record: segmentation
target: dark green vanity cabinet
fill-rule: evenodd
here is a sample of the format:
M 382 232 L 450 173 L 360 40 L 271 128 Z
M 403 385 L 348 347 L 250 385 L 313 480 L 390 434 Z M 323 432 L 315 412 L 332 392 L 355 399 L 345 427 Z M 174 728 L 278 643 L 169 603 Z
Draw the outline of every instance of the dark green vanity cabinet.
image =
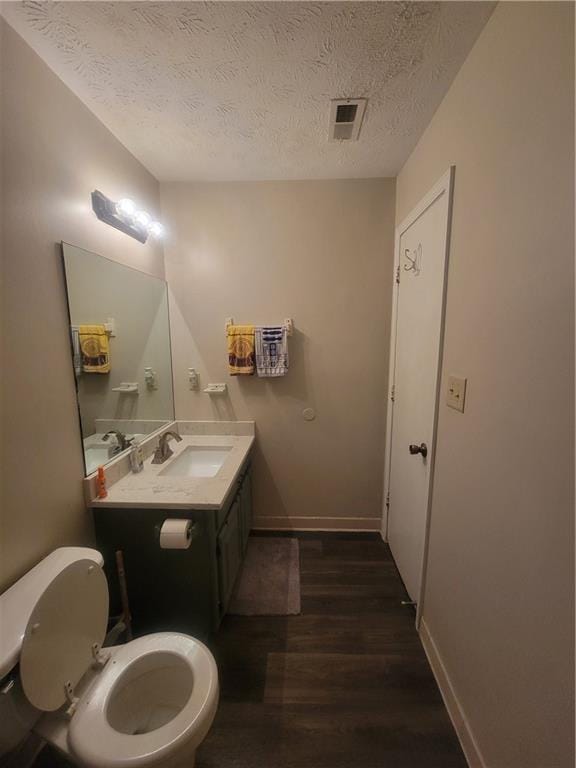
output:
M 232 592 L 234 584 L 242 559 L 242 549 L 240 519 L 240 500 L 238 497 L 234 502 L 227 517 L 218 535 L 217 546 L 218 575 L 220 599 L 220 611 L 224 613 Z
M 111 615 L 121 614 L 120 593 L 116 565 L 116 551 L 122 549 L 134 632 L 136 636 L 157 631 L 179 631 L 205 639 L 215 632 L 226 610 L 243 561 L 251 522 L 251 473 L 249 464 L 243 470 L 222 507 L 218 510 L 141 508 L 93 508 L 97 543 L 103 555 L 110 589 Z M 191 546 L 184 550 L 166 550 L 159 547 L 159 531 L 166 518 L 182 518 L 194 521 L 194 531 Z

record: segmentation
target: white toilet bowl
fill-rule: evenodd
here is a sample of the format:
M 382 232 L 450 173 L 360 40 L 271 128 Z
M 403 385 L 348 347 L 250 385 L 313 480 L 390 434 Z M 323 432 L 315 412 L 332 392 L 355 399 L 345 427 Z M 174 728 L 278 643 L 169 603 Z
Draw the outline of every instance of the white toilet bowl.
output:
M 125 645 L 104 650 L 112 654 L 101 672 L 92 672 L 80 690 L 74 714 L 69 719 L 64 711 L 45 714 L 34 728 L 35 732 L 64 752 L 76 763 L 87 768 L 137 768 L 151 766 L 192 768 L 196 749 L 207 735 L 216 713 L 218 701 L 218 682 L 216 664 L 210 651 L 197 640 L 185 635 L 169 633 L 159 633 L 140 638 Z
M 19 682 L 28 701 L 36 708 L 37 721 L 29 727 L 67 755 L 75 764 L 89 768 L 193 768 L 195 751 L 209 731 L 217 710 L 219 688 L 217 666 L 211 653 L 201 642 L 189 636 L 176 633 L 159 633 L 141 637 L 122 646 L 100 649 L 108 612 L 108 593 L 106 581 L 95 557 L 84 555 L 59 566 L 55 575 L 53 566 L 42 594 L 34 596 L 29 584 L 20 594 L 31 602 L 19 648 Z M 16 645 L 13 633 L 0 647 L 14 655 Z

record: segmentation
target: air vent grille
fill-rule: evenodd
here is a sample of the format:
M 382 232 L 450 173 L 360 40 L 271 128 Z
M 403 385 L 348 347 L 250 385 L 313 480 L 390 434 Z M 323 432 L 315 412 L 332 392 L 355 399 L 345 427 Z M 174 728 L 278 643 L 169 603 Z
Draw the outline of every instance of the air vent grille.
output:
M 332 141 L 353 141 L 358 139 L 366 106 L 367 99 L 361 98 L 359 99 L 338 99 L 331 102 L 329 138 Z
M 357 104 L 338 104 L 336 111 L 336 123 L 353 123 L 356 117 L 357 110 L 358 108 Z

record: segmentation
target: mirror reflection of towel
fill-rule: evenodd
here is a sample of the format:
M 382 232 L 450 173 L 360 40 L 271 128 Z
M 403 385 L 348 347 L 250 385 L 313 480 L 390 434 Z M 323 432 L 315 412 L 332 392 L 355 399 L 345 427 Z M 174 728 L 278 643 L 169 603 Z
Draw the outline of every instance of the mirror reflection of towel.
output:
M 255 347 L 254 332 L 255 330 L 253 325 L 230 325 L 227 329 L 227 345 L 230 375 L 253 375 L 255 370 Z
M 288 368 L 288 350 L 287 331 L 285 326 L 270 326 L 268 327 L 259 327 L 255 329 L 256 357 L 257 372 L 259 377 L 278 377 L 286 375 Z
M 109 343 L 107 332 L 104 325 L 81 325 L 78 329 L 78 334 L 82 358 L 82 368 L 84 373 L 91 373 L 106 374 L 110 372 L 111 368 L 110 364 Z

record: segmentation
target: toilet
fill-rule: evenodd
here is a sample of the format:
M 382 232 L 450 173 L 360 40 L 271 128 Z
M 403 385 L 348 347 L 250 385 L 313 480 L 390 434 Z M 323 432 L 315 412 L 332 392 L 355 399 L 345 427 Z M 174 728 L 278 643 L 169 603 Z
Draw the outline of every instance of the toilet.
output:
M 218 705 L 218 670 L 212 654 L 200 641 L 183 634 L 167 632 L 147 635 L 120 646 L 101 648 L 107 631 L 109 595 L 101 554 L 94 549 L 67 547 L 55 550 L 0 597 L 0 759 L 33 732 L 64 753 L 72 763 L 89 768 L 138 768 L 142 767 L 193 768 L 195 752 L 212 725 Z

